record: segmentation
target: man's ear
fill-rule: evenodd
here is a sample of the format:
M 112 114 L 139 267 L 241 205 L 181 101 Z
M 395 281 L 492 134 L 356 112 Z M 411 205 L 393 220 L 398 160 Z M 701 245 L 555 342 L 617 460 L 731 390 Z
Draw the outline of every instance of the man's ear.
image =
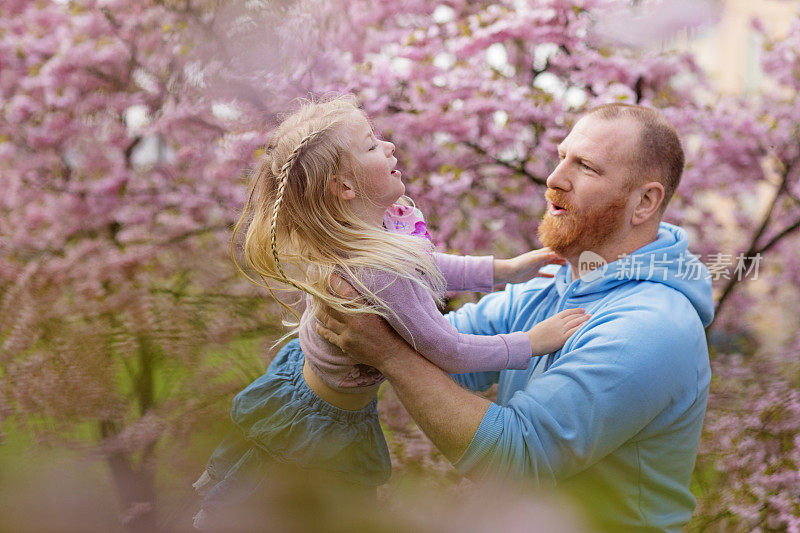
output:
M 631 224 L 635 226 L 646 222 L 658 214 L 665 196 L 664 187 L 660 182 L 655 181 L 643 184 L 639 189 L 639 200 L 634 209 L 631 220 Z
M 345 176 L 337 174 L 338 175 L 333 175 L 329 181 L 329 187 L 332 194 L 341 199 L 348 201 L 354 199 L 356 196 L 353 180 Z

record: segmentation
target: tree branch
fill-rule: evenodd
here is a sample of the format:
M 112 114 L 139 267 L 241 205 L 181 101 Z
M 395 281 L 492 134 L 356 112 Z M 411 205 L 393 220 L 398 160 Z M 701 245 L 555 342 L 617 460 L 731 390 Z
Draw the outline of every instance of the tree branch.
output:
M 765 253 L 776 244 L 785 237 L 799 228 L 800 228 L 800 217 L 790 225 L 776 235 L 771 239 L 763 246 L 756 250 L 755 254 L 761 253 Z
M 752 263 L 753 257 L 772 248 L 775 244 L 800 227 L 800 220 L 797 221 L 785 228 L 770 240 L 766 245 L 759 247 L 758 243 L 768 227 L 775 209 L 781 197 L 788 189 L 788 185 L 790 178 L 800 170 L 800 158 L 794 160 L 784 174 L 767 211 L 758 229 L 752 238 L 748 250 L 744 253 L 745 261 L 745 267 L 749 268 Z M 733 276 L 728 281 L 723 290 L 715 309 L 715 315 L 719 314 L 723 306 L 738 283 L 741 279 L 737 276 Z
M 493 155 L 489 154 L 486 150 L 475 143 L 466 141 L 463 144 L 471 148 L 480 154 L 487 157 L 491 158 L 494 162 L 515 172 L 525 176 L 533 182 L 542 186 L 546 186 L 546 179 L 534 175 L 525 169 L 523 162 L 513 162 L 505 161 Z

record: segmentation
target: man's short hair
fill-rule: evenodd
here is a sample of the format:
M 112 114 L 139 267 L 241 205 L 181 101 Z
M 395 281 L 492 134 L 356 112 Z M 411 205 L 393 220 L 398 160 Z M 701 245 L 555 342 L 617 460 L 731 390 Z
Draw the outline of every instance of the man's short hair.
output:
M 640 133 L 637 152 L 634 156 L 633 163 L 644 175 L 638 179 L 654 176 L 664 186 L 665 194 L 661 209 L 665 208 L 679 184 L 684 166 L 685 158 L 678 133 L 674 127 L 659 113 L 653 109 L 639 105 L 612 103 L 600 105 L 589 110 L 585 116 L 593 116 L 607 120 L 626 118 L 634 119 L 640 126 Z

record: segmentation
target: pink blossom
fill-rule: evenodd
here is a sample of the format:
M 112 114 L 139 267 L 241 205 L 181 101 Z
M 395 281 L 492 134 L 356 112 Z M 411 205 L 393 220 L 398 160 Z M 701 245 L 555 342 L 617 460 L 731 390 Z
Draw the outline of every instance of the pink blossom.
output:
M 0 417 L 12 417 L 49 438 L 85 423 L 96 427 L 102 450 L 152 459 L 152 446 L 203 428 L 202 421 L 224 419 L 224 399 L 263 370 L 265 355 L 253 352 L 248 338 L 280 330 L 275 306 L 236 272 L 228 257 L 230 230 L 245 200 L 244 177 L 279 120 L 301 96 L 354 92 L 383 136 L 395 143 L 408 190 L 424 213 L 434 241 L 443 250 L 509 256 L 539 246 L 535 231 L 544 206 L 544 181 L 557 163 L 556 147 L 585 109 L 602 102 L 641 103 L 658 108 L 680 131 L 688 158 L 684 177 L 666 217 L 690 231 L 694 251 L 739 253 L 777 239 L 765 252 L 769 284 L 761 298 L 770 303 L 784 287 L 800 286 L 800 250 L 793 224 L 798 218 L 798 158 L 800 18 L 783 40 L 763 39 L 764 90 L 745 97 L 717 95 L 690 54 L 661 55 L 648 44 L 714 21 L 717 14 L 704 3 L 690 14 L 687 2 L 649 4 L 639 31 L 630 31 L 629 2 L 544 0 L 540 2 L 447 1 L 451 14 L 445 22 L 434 20 L 435 3 L 425 1 L 301 0 L 276 11 L 263 3 L 228 2 L 212 12 L 195 3 L 186 12 L 173 3 L 78 0 L 70 3 L 5 0 L 0 7 L 0 289 Z M 795 331 L 778 353 L 732 358 L 717 354 L 706 433 L 699 463 L 721 480 L 700 497 L 698 521 L 728 510 L 732 527 L 798 528 L 799 403 L 793 364 L 800 335 Z M 386 388 L 380 407 L 398 477 L 418 469 L 452 485 L 458 477 Z M 709 333 L 713 343 L 751 344 L 755 295 L 736 289 Z M 751 242 L 763 216 L 747 206 L 770 184 L 779 194 L 761 237 Z M 148 122 L 135 132 L 124 120 L 127 109 L 144 105 Z M 721 220 L 712 196 L 729 200 L 737 213 L 729 220 Z M 134 498 L 121 506 L 134 521 L 151 511 Z M 611 47 L 591 35 L 614 39 L 632 37 L 632 47 Z M 229 105 L 236 113 L 219 113 L 219 104 Z M 487 58 L 489 48 L 504 60 Z

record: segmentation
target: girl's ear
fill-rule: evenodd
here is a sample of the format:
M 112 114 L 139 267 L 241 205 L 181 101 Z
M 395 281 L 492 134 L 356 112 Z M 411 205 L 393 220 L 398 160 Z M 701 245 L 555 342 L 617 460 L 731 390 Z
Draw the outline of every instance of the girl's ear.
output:
M 337 175 L 333 175 L 329 181 L 329 187 L 331 192 L 337 197 L 343 200 L 349 201 L 356 197 L 356 193 L 352 179 L 338 174 Z

